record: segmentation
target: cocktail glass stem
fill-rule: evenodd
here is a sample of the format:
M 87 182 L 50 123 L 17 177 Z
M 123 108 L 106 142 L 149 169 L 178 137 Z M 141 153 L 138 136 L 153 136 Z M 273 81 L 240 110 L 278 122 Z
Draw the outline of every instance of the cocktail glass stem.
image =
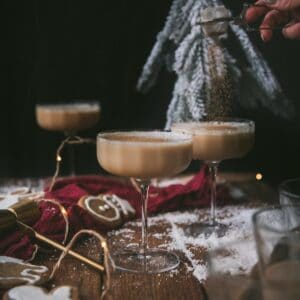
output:
M 217 225 L 216 218 L 216 208 L 217 186 L 217 182 L 216 182 L 219 163 L 220 162 L 214 161 L 209 161 L 211 162 L 207 162 L 208 168 L 209 166 L 210 185 L 210 214 L 209 225 L 211 226 L 215 226 Z
M 71 176 L 75 176 L 75 155 L 74 146 L 72 144 L 68 144 L 67 146 L 68 150 L 69 162 L 69 175 Z M 70 137 L 75 136 L 75 132 L 65 132 L 65 136 L 68 137 Z
M 136 180 L 137 183 L 140 189 L 141 197 L 141 206 L 142 226 L 142 243 L 141 252 L 144 256 L 144 260 L 146 258 L 146 254 L 148 247 L 148 228 L 147 215 L 148 195 L 149 188 L 150 184 L 150 180 Z

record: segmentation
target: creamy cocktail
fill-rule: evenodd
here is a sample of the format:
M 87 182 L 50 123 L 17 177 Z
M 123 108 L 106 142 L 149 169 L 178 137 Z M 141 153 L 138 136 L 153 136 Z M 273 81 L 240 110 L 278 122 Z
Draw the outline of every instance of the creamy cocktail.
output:
M 71 101 L 67 103 L 51 104 L 37 104 L 35 109 L 36 119 L 37 122 L 40 127 L 46 130 L 53 131 L 63 132 L 67 137 L 71 138 L 76 135 L 77 132 L 88 129 L 96 125 L 100 119 L 100 115 L 101 109 L 100 104 L 96 101 L 88 101 L 81 100 L 77 101 Z M 70 143 L 68 146 L 70 163 L 70 175 L 75 175 L 75 155 L 73 147 Z
M 97 157 L 100 165 L 107 171 L 115 175 L 134 178 L 138 186 L 141 193 L 142 207 L 142 247 L 141 251 L 120 253 L 114 256 L 114 263 L 120 269 L 132 272 L 158 273 L 170 270 L 178 266 L 179 260 L 177 256 L 167 251 L 156 249 L 149 249 L 147 242 L 147 211 L 148 191 L 151 179 L 175 175 L 183 171 L 190 164 L 192 157 L 192 138 L 190 135 L 170 132 L 150 131 L 135 131 L 129 132 L 100 133 L 97 137 Z
M 236 122 L 232 121 L 228 122 L 221 122 L 213 121 L 211 122 L 201 122 L 179 123 L 173 125 L 172 130 L 176 132 L 186 132 L 193 135 L 193 159 L 207 161 L 221 161 L 227 159 L 237 158 L 245 156 L 251 149 L 254 143 L 254 124 L 252 127 L 247 123 Z
M 218 165 L 223 160 L 243 157 L 250 151 L 254 144 L 255 123 L 251 121 L 239 119 L 221 119 L 216 121 L 190 122 L 173 124 L 171 131 L 191 134 L 193 138 L 193 159 L 205 161 L 209 167 L 211 178 L 211 214 L 209 223 L 203 223 L 193 227 L 191 234 L 196 235 L 204 231 L 206 233 L 211 232 L 213 228 L 219 225 L 216 221 L 215 215 L 216 197 L 216 178 Z
M 67 104 L 44 104 L 36 106 L 36 117 L 38 125 L 42 128 L 47 130 L 54 131 L 71 132 L 75 132 L 87 129 L 92 127 L 96 125 L 99 120 L 100 116 L 100 107 L 98 103 L 69 103 Z
M 172 134 L 164 132 L 126 132 L 122 133 L 118 132 L 99 135 L 97 141 L 97 155 L 100 165 L 107 171 L 118 176 L 131 177 L 139 179 L 148 179 L 165 177 L 174 175 L 179 173 L 187 167 L 192 159 L 191 142 L 189 139 L 182 139 L 182 135 Z

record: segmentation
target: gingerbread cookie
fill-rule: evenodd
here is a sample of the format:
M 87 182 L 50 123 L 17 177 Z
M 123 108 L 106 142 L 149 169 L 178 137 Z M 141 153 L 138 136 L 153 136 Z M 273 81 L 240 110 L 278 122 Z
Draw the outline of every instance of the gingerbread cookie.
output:
M 113 203 L 120 211 L 124 221 L 127 221 L 135 217 L 136 213 L 135 209 L 130 205 L 128 201 L 121 198 L 116 195 L 112 194 L 106 194 L 102 197 L 106 200 Z
M 120 198 L 115 195 L 111 194 L 102 194 L 98 196 L 84 196 L 79 200 L 78 205 L 85 209 L 85 210 L 99 222 L 105 226 L 106 228 L 113 229 L 119 226 L 128 220 L 135 216 L 135 211 L 132 207 L 127 201 Z
M 85 196 L 80 199 L 78 205 L 85 209 L 88 213 L 107 228 L 112 229 L 117 227 L 122 224 L 122 219 L 121 214 L 117 207 L 112 203 L 108 201 L 102 196 Z
M 27 263 L 22 260 L 10 257 L 4 256 L 0 256 L 0 288 L 5 288 L 5 289 L 16 286 L 22 284 L 41 284 L 48 279 L 49 271 L 46 266 L 40 266 Z
M 38 287 L 27 285 L 22 285 L 24 286 L 19 286 L 11 289 L 4 294 L 3 300 L 31 300 L 35 299 L 40 300 L 79 300 L 78 290 L 76 288 L 69 286 L 61 286 L 52 290 L 49 294 L 46 290 Z

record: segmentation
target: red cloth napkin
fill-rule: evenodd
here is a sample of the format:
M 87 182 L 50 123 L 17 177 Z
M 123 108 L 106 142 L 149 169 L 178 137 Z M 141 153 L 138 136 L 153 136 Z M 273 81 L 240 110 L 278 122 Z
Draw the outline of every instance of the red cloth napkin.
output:
M 77 205 L 78 200 L 83 196 L 88 195 L 96 195 L 102 193 L 113 193 L 124 199 L 128 200 L 136 210 L 138 218 L 140 215 L 140 195 L 133 186 L 129 183 L 122 182 L 117 179 L 101 176 L 83 176 L 64 179 L 58 181 L 51 192 L 46 191 L 46 198 L 58 200 L 67 209 L 70 225 L 70 237 L 79 230 L 85 228 L 94 229 L 104 233 L 107 228 L 100 227 L 94 219 L 83 209 Z M 209 193 L 208 178 L 204 167 L 200 172 L 193 177 L 187 184 L 175 184 L 165 187 L 150 187 L 148 209 L 148 213 L 155 213 L 187 208 L 200 207 L 209 203 Z M 43 201 L 39 205 L 41 213 L 41 218 L 32 226 L 36 231 L 54 240 L 61 242 L 64 236 L 65 223 L 57 206 L 51 203 Z M 23 236 L 19 231 L 6 234 L 0 240 L 0 254 L 21 258 L 25 260 L 31 258 L 35 248 L 34 243 L 28 236 Z M 223 200 L 229 195 L 223 187 L 219 194 Z

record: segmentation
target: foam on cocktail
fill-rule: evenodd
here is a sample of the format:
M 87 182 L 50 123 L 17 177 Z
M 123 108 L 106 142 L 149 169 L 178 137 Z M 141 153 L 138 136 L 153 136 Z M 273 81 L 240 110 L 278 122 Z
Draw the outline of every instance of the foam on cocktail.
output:
M 254 128 L 248 125 L 248 123 L 233 122 L 213 121 L 206 121 L 204 122 L 193 122 L 181 123 L 177 123 L 172 126 L 172 129 L 176 129 L 193 134 L 197 134 L 200 132 L 209 132 L 209 134 L 232 134 L 230 133 L 236 134 L 237 130 L 239 132 L 254 132 Z
M 131 142 L 138 143 L 150 143 L 157 146 L 161 143 L 189 143 L 189 136 L 191 135 L 177 133 L 173 133 L 156 131 L 133 131 L 131 132 L 119 132 L 100 134 L 100 136 L 105 137 L 109 141 L 117 142 L 121 142 L 125 141 L 129 143 Z
M 115 175 L 145 179 L 165 177 L 174 175 L 184 170 L 190 163 L 192 156 L 192 142 L 190 137 L 184 134 L 179 134 L 168 132 L 163 132 L 153 131 L 149 132 L 120 132 L 99 134 L 97 140 L 97 155 L 100 165 L 107 171 Z
M 41 105 L 38 107 L 43 107 L 43 110 L 48 111 L 66 111 L 70 112 L 77 111 L 99 111 L 99 106 L 98 104 L 88 103 L 73 103 L 75 104 L 70 103 L 68 104 L 57 104 Z
M 100 108 L 99 104 L 95 103 L 72 103 L 68 104 L 60 104 L 38 105 L 36 107 L 36 116 L 39 126 L 47 130 L 56 131 L 74 131 L 83 130 L 92 127 L 99 121 L 100 115 Z

